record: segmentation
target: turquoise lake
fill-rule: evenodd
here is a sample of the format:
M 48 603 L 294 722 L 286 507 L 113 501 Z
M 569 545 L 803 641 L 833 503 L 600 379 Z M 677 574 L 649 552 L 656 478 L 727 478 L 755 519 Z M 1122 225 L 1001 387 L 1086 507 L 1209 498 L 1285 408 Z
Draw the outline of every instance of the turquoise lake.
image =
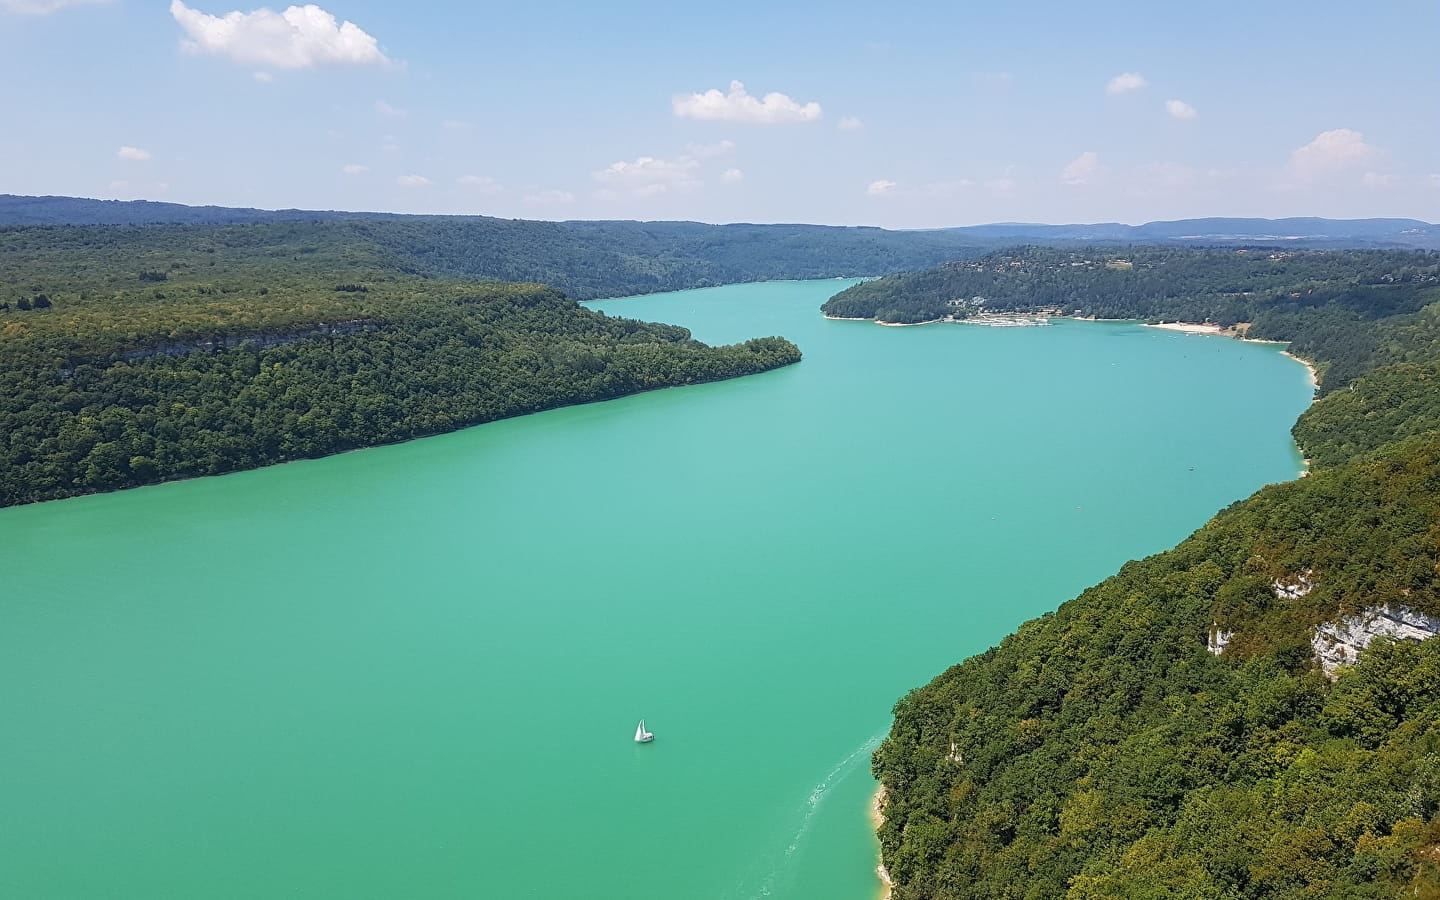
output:
M 871 900 L 877 895 L 868 762 L 897 697 L 1137 558 L 1172 546 L 1223 506 L 1301 470 L 1288 428 L 1312 397 L 1305 370 L 1273 347 L 1114 323 L 1059 321 L 1047 328 L 891 327 L 822 318 L 818 305 L 849 282 L 833 280 L 735 286 L 594 303 L 610 314 L 684 324 L 713 344 L 778 333 L 802 346 L 803 363 L 762 375 L 537 414 L 430 439 L 215 478 L 0 511 L 0 896 L 32 898 L 807 898 Z M 631 737 L 642 715 L 657 739 L 641 747 Z

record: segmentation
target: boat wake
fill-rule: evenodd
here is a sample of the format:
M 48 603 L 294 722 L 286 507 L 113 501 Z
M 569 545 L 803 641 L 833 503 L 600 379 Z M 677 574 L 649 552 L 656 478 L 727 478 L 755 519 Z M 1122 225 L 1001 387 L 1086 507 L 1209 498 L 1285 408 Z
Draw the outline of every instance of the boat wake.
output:
M 886 735 L 882 732 L 868 739 L 833 766 L 811 791 L 800 809 L 801 818 L 783 853 L 751 896 L 756 899 L 770 897 L 783 876 L 787 874 L 792 858 L 808 833 L 816 815 L 827 796 L 833 788 L 851 774 L 863 761 L 867 760 Z

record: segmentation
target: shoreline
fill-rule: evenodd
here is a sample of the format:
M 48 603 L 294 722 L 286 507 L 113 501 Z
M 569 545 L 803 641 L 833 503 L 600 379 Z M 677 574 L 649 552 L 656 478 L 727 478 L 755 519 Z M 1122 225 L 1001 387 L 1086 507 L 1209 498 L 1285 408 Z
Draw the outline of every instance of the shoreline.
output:
M 884 784 L 879 784 L 871 799 L 869 806 L 870 817 L 874 832 L 878 835 L 878 831 L 885 821 L 884 812 L 884 807 L 887 797 L 887 792 Z M 889 900 L 893 891 L 893 881 L 884 863 L 880 852 L 877 847 L 877 864 L 875 870 L 876 875 L 881 885 L 879 900 Z
M 1246 337 L 1244 328 L 1240 327 L 1229 328 L 1207 323 L 1190 323 L 1174 322 L 1172 323 L 1140 323 L 1145 327 L 1160 329 L 1189 334 L 1213 335 L 1231 338 L 1248 343 L 1280 345 L 1287 345 L 1291 342 Z M 1318 368 L 1310 361 L 1293 353 L 1287 349 L 1281 351 L 1281 355 L 1305 366 L 1313 394 L 1318 391 L 1320 375 Z M 1316 399 L 1312 396 L 1312 404 Z M 1248 327 L 1248 323 L 1241 324 Z

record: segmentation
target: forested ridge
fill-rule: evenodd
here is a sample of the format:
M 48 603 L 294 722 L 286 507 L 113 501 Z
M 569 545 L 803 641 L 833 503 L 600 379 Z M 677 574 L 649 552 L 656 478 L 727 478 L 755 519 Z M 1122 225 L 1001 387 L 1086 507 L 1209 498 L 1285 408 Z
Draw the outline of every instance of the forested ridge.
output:
M 1309 477 L 1267 488 L 1230 507 L 1173 550 L 1137 562 L 902 699 L 872 767 L 888 791 L 880 843 L 897 898 L 1207 898 L 1440 898 L 1440 638 L 1417 643 L 1375 642 L 1332 683 L 1317 667 L 1311 640 L 1317 625 L 1367 610 L 1399 607 L 1440 616 L 1440 294 L 1436 293 L 1434 253 L 1297 253 L 1257 262 L 1233 251 L 1181 251 L 1203 257 L 1147 290 L 1104 295 L 1104 285 L 1133 272 L 1113 262 L 1169 269 L 1174 251 L 1127 248 L 1093 268 L 1052 265 L 1007 294 L 1008 271 L 991 273 L 985 308 L 1042 308 L 1063 297 L 1066 313 L 1249 325 L 1248 335 L 1283 339 L 1322 367 L 1324 395 L 1297 422 L 1294 435 L 1314 466 Z M 904 305 L 903 283 L 917 284 L 924 304 L 955 285 L 933 273 L 850 295 Z M 1044 251 L 1024 250 L 979 261 L 1024 270 Z M 1219 655 L 1206 650 L 1215 631 L 1230 638 Z
M 726 347 L 707 347 L 680 327 L 637 322 L 590 311 L 549 286 L 424 278 L 381 247 L 342 228 L 303 223 L 248 226 L 0 229 L 0 506 L 202 475 L 216 474 L 416 437 L 553 407 L 758 372 L 799 360 L 799 348 L 779 337 L 761 338 Z

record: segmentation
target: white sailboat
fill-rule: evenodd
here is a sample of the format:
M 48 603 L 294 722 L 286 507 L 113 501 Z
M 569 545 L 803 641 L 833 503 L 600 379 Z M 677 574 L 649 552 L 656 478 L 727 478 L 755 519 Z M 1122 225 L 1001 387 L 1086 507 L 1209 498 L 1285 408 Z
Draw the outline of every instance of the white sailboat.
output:
M 634 739 L 638 743 L 647 743 L 654 740 L 654 734 L 646 730 L 643 717 L 638 724 Z

